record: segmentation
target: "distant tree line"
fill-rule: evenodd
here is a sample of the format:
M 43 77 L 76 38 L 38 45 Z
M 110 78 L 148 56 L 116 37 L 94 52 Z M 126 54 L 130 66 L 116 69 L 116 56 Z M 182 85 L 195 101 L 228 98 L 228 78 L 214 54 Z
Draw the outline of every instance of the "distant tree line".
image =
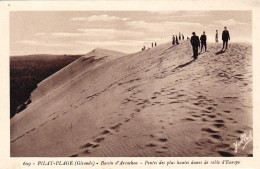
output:
M 10 57 L 10 119 L 17 113 L 25 109 L 27 105 L 31 102 L 30 97 L 31 92 L 36 89 L 38 83 L 45 79 L 83 55 L 31 55 L 29 56 L 18 56 Z

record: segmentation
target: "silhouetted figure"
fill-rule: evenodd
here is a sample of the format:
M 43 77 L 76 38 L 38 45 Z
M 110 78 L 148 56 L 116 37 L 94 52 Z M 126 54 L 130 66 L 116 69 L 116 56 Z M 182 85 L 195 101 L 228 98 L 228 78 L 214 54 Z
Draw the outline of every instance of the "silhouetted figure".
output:
M 179 40 L 181 40 L 181 35 L 179 31 Z
M 175 36 L 173 34 L 172 41 L 172 45 L 175 45 Z
M 192 36 L 190 41 L 193 48 L 193 54 L 194 60 L 197 59 L 198 55 L 198 47 L 200 47 L 200 41 L 198 35 L 197 37 L 194 31 L 192 34 L 194 36 Z
M 228 42 L 230 39 L 229 31 L 228 31 L 226 26 L 225 25 L 224 30 L 222 33 L 223 46 L 222 50 L 223 50 L 225 46 L 225 51 L 228 47 Z
M 178 45 L 179 44 L 178 37 L 176 34 L 176 45 Z
M 144 49 L 147 47 L 143 46 L 142 50 L 146 50 Z
M 155 46 L 156 48 L 157 44 L 155 41 Z
M 207 47 L 206 42 L 207 38 L 205 34 L 205 31 L 203 31 L 203 36 L 202 34 L 200 38 L 201 44 L 201 53 L 204 45 L 205 47 L 205 53 L 207 51 Z
M 184 35 L 182 33 L 182 40 L 184 40 Z
M 153 41 L 152 43 L 152 49 L 153 47 Z
M 215 42 L 218 43 L 218 30 L 216 30 Z

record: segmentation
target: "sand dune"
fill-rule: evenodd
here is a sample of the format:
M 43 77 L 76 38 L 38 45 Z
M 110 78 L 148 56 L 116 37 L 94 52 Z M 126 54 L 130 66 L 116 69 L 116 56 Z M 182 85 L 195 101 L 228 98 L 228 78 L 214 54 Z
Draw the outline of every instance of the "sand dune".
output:
M 11 119 L 11 156 L 71 156 L 75 157 L 82 156 L 159 156 L 252 156 L 252 141 L 247 145 L 244 150 L 240 149 L 235 154 L 233 143 L 238 140 L 242 133 L 248 134 L 252 129 L 252 56 L 250 44 L 230 44 L 230 49 L 223 53 L 219 52 L 222 44 L 208 44 L 209 52 L 202 53 L 196 61 L 191 60 L 192 51 L 188 41 L 184 41 L 177 46 L 172 47 L 170 43 L 160 45 L 154 48 L 118 58 L 112 57 L 106 61 L 98 62 L 103 56 L 92 59 L 91 54 L 87 57 L 78 59 L 67 67 L 41 83 L 32 95 L 32 104 L 22 112 Z
M 35 101 L 36 100 L 45 96 L 47 93 L 54 92 L 57 88 L 65 86 L 67 83 L 71 83 L 72 82 L 76 79 L 89 71 L 94 69 L 99 66 L 109 61 L 117 58 L 126 54 L 120 52 L 103 49 L 94 49 L 94 50 L 90 52 L 84 56 L 78 59 L 74 62 L 59 71 L 45 80 L 38 84 L 37 90 L 33 91 L 31 100 Z

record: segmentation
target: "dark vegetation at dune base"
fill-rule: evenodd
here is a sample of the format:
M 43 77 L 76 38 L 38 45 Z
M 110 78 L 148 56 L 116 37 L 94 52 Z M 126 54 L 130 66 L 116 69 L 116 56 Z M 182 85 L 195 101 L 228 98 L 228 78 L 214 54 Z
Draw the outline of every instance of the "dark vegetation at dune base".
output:
M 26 56 L 11 56 L 10 59 L 10 119 L 17 113 L 25 109 L 27 105 L 31 102 L 30 97 L 31 92 L 36 88 L 38 83 L 56 72 L 69 64 L 83 55 L 30 55 Z

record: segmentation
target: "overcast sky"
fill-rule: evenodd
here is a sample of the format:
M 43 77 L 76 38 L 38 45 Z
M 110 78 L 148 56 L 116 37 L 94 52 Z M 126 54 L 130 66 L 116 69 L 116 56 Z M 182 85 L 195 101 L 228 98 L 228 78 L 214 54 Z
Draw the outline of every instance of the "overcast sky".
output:
M 171 41 L 172 35 L 181 32 L 187 37 L 194 31 L 200 36 L 205 29 L 209 41 L 214 41 L 216 29 L 218 29 L 220 38 L 224 26 L 227 26 L 231 37 L 231 42 L 251 42 L 252 38 L 252 17 L 251 11 L 160 11 L 146 11 L 100 12 L 50 12 L 42 11 L 40 12 L 10 12 L 10 51 L 11 55 L 44 54 L 84 54 L 97 47 L 102 48 L 120 51 L 127 53 L 135 52 L 141 50 L 142 46 L 151 46 L 151 43 L 155 41 L 159 44 Z

